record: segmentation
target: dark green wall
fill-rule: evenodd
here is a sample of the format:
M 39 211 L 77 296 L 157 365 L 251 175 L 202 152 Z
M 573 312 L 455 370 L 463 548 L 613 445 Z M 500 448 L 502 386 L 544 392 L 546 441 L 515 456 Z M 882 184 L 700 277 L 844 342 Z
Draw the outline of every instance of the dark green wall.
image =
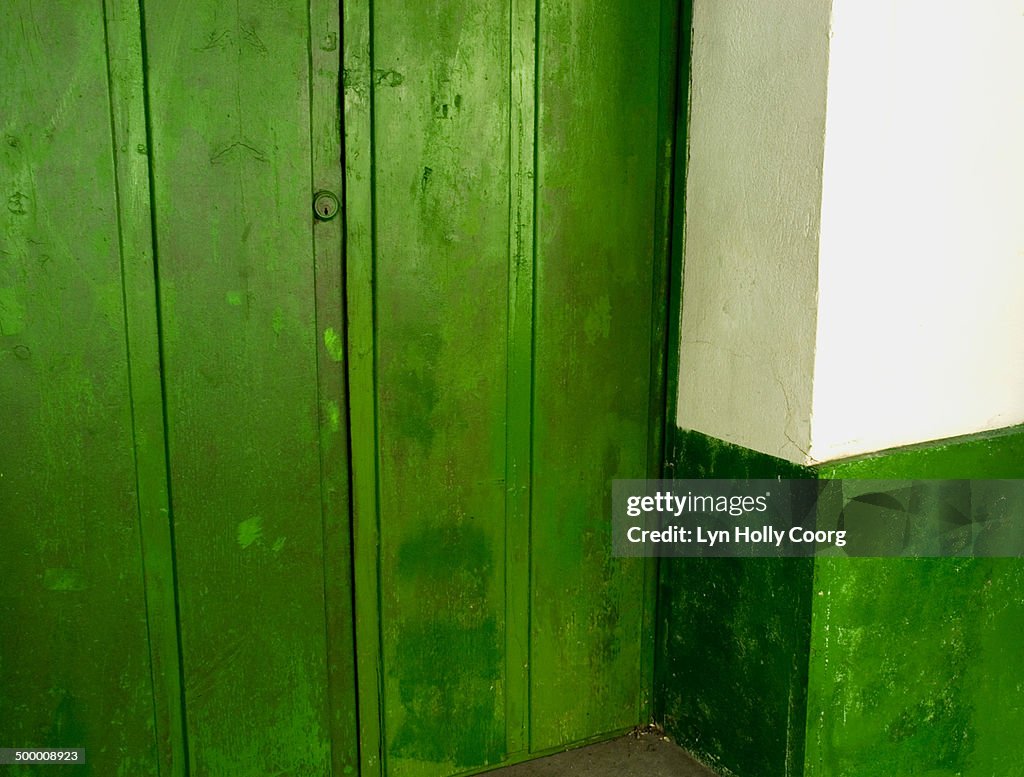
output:
M 803 748 L 811 622 L 812 559 L 697 559 L 665 558 L 660 560 L 657 653 L 655 681 L 655 718 L 680 745 L 722 773 L 748 776 L 797 774 Z M 814 478 L 812 470 L 693 432 L 676 431 L 668 449 L 671 476 L 677 478 Z
M 661 563 L 656 713 L 670 735 L 698 756 L 728 774 L 751 777 L 767 774 L 825 776 L 896 774 L 963 775 L 970 777 L 1024 774 L 1024 748 L 1015 734 L 1024 722 L 1020 679 L 1024 674 L 1024 654 L 1018 643 L 1024 621 L 1024 568 L 1019 559 L 822 559 L 812 561 L 797 559 L 664 559 Z M 901 449 L 807 469 L 692 432 L 679 432 L 670 460 L 676 477 L 789 477 L 908 479 L 1024 478 L 1024 430 L 1015 429 Z

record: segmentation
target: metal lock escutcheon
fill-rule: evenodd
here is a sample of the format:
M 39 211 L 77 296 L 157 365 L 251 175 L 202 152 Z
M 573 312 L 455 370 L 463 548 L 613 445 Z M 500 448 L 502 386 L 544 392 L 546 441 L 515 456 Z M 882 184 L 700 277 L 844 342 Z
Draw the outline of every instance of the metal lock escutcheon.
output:
M 329 191 L 319 191 L 314 195 L 313 204 L 313 209 L 315 217 L 319 220 L 326 221 L 333 219 L 336 215 L 339 209 L 339 202 L 337 196 Z

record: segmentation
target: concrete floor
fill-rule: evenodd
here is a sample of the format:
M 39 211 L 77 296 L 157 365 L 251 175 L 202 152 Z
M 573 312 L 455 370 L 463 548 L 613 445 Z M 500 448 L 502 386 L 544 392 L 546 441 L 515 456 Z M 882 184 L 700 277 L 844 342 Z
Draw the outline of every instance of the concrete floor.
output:
M 642 733 L 638 735 L 631 734 L 609 741 L 496 770 L 489 773 L 495 777 L 717 777 L 714 773 L 694 760 L 676 745 L 654 733 Z

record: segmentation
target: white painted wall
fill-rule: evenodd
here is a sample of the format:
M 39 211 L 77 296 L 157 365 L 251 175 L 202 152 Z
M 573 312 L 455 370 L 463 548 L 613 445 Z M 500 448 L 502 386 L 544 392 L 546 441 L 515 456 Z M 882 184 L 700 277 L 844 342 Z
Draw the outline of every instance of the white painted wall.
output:
M 818 0 L 695 0 L 686 207 L 686 250 L 681 338 L 678 425 L 786 458 L 799 459 L 808 448 L 817 282 L 817 246 L 825 114 L 828 6 Z
M 1012 425 L 1024 421 L 1024 3 L 1020 0 L 835 0 L 830 58 L 820 250 L 816 356 L 812 410 L 812 457 L 822 460 Z
M 830 31 L 825 3 L 785 0 L 696 0 L 678 420 L 679 425 L 794 461 L 820 461 L 1024 422 L 1024 0 L 981 0 L 967 4 L 941 0 L 833 0 Z

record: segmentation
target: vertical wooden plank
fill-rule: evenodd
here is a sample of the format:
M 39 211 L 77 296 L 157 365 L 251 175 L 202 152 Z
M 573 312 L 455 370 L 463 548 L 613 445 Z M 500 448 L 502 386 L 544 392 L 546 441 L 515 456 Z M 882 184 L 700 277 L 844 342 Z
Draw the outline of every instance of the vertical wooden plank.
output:
M 324 597 L 327 640 L 332 767 L 334 775 L 354 774 L 359 766 L 355 676 L 355 657 L 353 612 L 348 433 L 348 402 L 345 377 L 345 335 L 342 249 L 344 220 L 340 212 L 327 219 L 323 207 L 339 207 L 342 195 L 341 58 L 341 12 L 338 0 L 310 0 L 309 11 L 311 102 L 311 166 L 312 190 L 328 198 L 319 205 L 321 215 L 314 223 L 315 289 L 319 405 L 320 409 L 320 455 L 323 528 Z
M 106 0 L 105 6 L 113 143 L 117 186 L 125 313 L 144 574 L 154 693 L 154 709 L 161 774 L 183 777 L 186 772 L 186 747 L 183 717 L 172 536 L 167 484 L 167 470 L 150 195 L 148 144 L 145 108 L 141 21 L 138 0 Z
M 314 253 L 314 186 L 334 186 L 326 130 L 311 124 L 311 74 L 321 101 L 330 77 L 318 71 L 328 68 L 324 23 L 331 9 L 315 4 L 315 40 L 311 42 L 309 7 L 305 1 L 240 0 L 234 3 L 151 0 L 144 5 L 152 150 L 152 167 L 170 467 L 190 764 L 193 775 L 323 774 L 352 755 L 348 744 L 333 758 L 331 736 L 350 713 L 336 705 L 346 694 L 327 651 L 344 645 L 344 635 L 329 634 L 326 608 L 339 606 L 341 578 L 324 550 L 341 551 L 339 470 L 347 469 L 341 442 L 331 436 L 343 401 L 338 384 L 341 303 L 337 291 L 338 229 L 317 226 Z M 317 109 L 321 122 L 331 106 L 322 101 Z
M 373 4 L 376 343 L 383 683 L 383 735 L 386 773 L 391 776 L 451 774 L 499 762 L 506 755 L 505 562 L 507 329 L 509 225 L 509 4 L 470 1 L 414 4 L 389 0 Z
M 132 139 L 143 138 L 134 101 L 116 83 L 112 109 L 109 78 L 121 72 L 119 59 L 107 67 L 104 4 L 69 0 L 53 3 L 7 2 L 0 13 L 0 69 L 8 76 L 0 97 L 0 196 L 0 549 L 0 688 L 0 726 L 5 746 L 85 747 L 88 763 L 78 774 L 172 774 L 167 743 L 172 713 L 167 709 L 171 688 L 160 685 L 154 710 L 154 675 L 167 677 L 166 624 L 156 625 L 153 658 L 165 663 L 153 666 L 147 632 L 147 581 L 154 584 L 161 571 L 143 573 L 141 542 L 150 539 L 160 500 L 159 472 L 141 439 L 136 469 L 130 391 L 146 382 L 131 383 L 125 331 L 126 296 L 145 292 L 131 285 L 146 262 L 146 234 L 140 223 L 144 190 L 122 185 L 123 230 L 120 235 L 111 121 L 113 116 L 117 140 L 124 140 L 126 111 L 133 112 Z M 119 58 L 132 32 L 117 28 L 112 52 Z M 137 321 L 128 322 L 132 334 L 144 334 Z M 134 299 L 128 301 L 129 319 L 139 310 Z M 22 769 L 23 774 L 43 773 L 52 767 Z M 139 435 L 152 431 L 152 424 L 142 422 Z M 144 367 L 144 355 L 131 365 Z
M 648 471 L 654 224 L 658 146 L 659 0 L 617 0 L 597 7 L 589 3 L 540 1 L 536 307 L 532 548 L 531 748 L 538 750 L 630 727 L 646 713 L 641 687 L 648 681 L 644 664 L 647 560 L 622 560 L 611 558 L 610 495 L 612 478 L 640 476 Z
M 506 597 L 507 749 L 510 754 L 529 749 L 530 517 L 532 418 L 535 161 L 536 139 L 536 0 L 512 0 L 510 38 L 510 180 L 508 338 L 508 380 L 506 420 L 507 459 L 506 464 Z
M 371 0 L 353 0 L 343 3 L 343 71 L 345 195 L 345 272 L 348 327 L 349 427 L 351 451 L 356 643 L 361 777 L 377 777 L 383 773 L 381 689 L 382 677 L 379 608 L 379 532 L 376 424 L 376 366 L 374 340 L 374 236 L 373 94 L 371 30 Z

